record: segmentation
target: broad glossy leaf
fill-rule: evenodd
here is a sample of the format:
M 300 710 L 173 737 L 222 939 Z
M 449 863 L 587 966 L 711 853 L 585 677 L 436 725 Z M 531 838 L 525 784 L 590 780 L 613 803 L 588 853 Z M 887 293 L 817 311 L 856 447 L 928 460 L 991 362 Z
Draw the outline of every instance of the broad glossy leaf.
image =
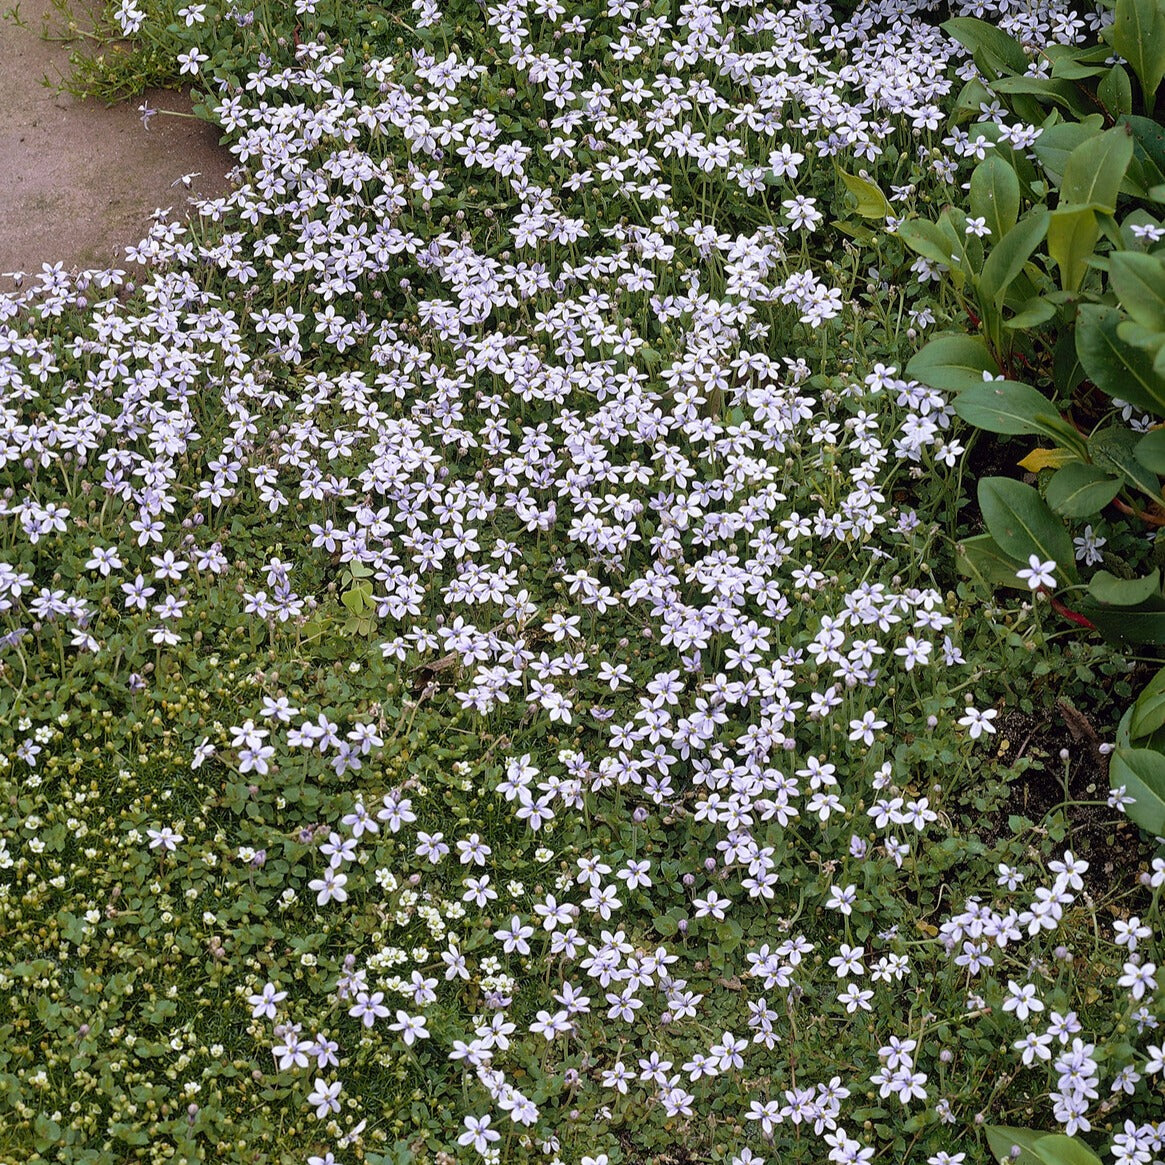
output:
M 896 232 L 906 245 L 928 260 L 948 266 L 957 261 L 957 256 L 953 255 L 947 237 L 937 224 L 927 219 L 920 218 L 907 220 L 898 224 Z
M 1134 320 L 1146 327 L 1160 331 L 1165 330 L 1165 260 L 1160 255 L 1135 252 L 1117 252 L 1110 255 L 1108 271 L 1110 286 L 1117 296 L 1124 311 Z
M 1034 388 L 1016 381 L 990 381 L 976 384 L 960 393 L 952 404 L 956 413 L 967 422 L 987 431 L 1007 435 L 1045 435 L 1073 448 L 1084 443 L 1059 416 L 1055 406 Z
M 1088 589 L 1090 597 L 1096 601 L 1110 606 L 1133 607 L 1141 605 L 1160 592 L 1160 570 L 1155 568 L 1148 576 L 1132 579 L 1123 579 L 1105 570 L 1100 570 L 1089 580 Z
M 1110 53 L 1108 47 L 1103 45 L 1088 47 L 1065 45 L 1050 45 L 1042 50 L 1052 62 L 1052 76 L 1072 80 L 1084 79 L 1107 72 L 1109 67 L 1105 63 Z
M 1132 645 L 1165 645 L 1165 604 L 1152 606 L 1147 610 L 1124 608 L 1101 607 L 1089 602 L 1080 602 L 1077 609 L 1090 620 L 1107 642 L 1125 649 Z
M 1046 208 L 1041 207 L 1020 221 L 994 246 L 984 263 L 980 280 L 981 296 L 993 301 L 997 309 L 1001 308 L 1008 288 L 1015 280 L 1048 231 L 1050 216 Z
M 1042 1132 L 1004 1126 L 987 1126 L 985 1130 L 991 1152 L 1001 1165 L 1045 1165 L 1034 1152 L 1035 1142 L 1046 1134 Z M 1017 1157 L 1011 1156 L 1012 1146 L 1018 1146 L 1021 1154 Z
M 1154 360 L 1163 343 L 1165 343 L 1165 331 L 1161 331 L 1155 328 L 1147 327 L 1133 320 L 1125 319 L 1118 324 L 1117 335 L 1121 341 L 1149 353 Z
M 981 511 L 989 532 L 1004 552 L 1026 564 L 1031 555 L 1038 555 L 1041 561 L 1054 560 L 1058 579 L 1073 578 L 1075 572 L 1072 540 L 1062 520 L 1049 507 L 1034 488 L 1009 478 L 987 477 L 979 481 L 977 495 Z
M 979 78 L 974 78 L 964 84 L 956 100 L 955 112 L 979 115 L 981 108 L 991 103 L 992 94 Z
M 1067 292 L 1077 291 L 1088 268 L 1088 261 L 1093 255 L 1100 232 L 1095 205 L 1082 206 L 1062 204 L 1051 215 L 1047 233 L 1049 254 L 1059 269 L 1062 289 Z
M 1085 373 L 1076 348 L 1074 327 L 1064 329 L 1057 338 L 1053 355 L 1053 382 L 1058 393 L 1066 397 L 1071 396 L 1085 378 Z
M 1112 28 L 1112 45 L 1116 52 L 1127 61 L 1140 82 L 1146 106 L 1151 109 L 1156 92 L 1165 73 L 1165 19 L 1157 0 L 1117 0 Z
M 1130 114 L 1132 107 L 1132 87 L 1128 72 L 1119 64 L 1109 69 L 1097 87 L 1097 96 L 1113 117 Z
M 893 214 L 893 208 L 877 184 L 859 176 L 852 175 L 839 169 L 838 173 L 849 193 L 855 196 L 857 203 L 856 211 L 861 217 L 881 220 Z
M 1141 182 L 1148 189 L 1159 183 L 1165 183 L 1165 127 L 1153 118 L 1136 115 L 1122 118 L 1119 123 L 1129 126 L 1134 136 L 1134 159 L 1141 164 Z
M 1127 794 L 1134 799 L 1134 803 L 1126 807 L 1127 816 L 1148 832 L 1156 836 L 1165 835 L 1165 755 L 1155 750 L 1139 748 L 1118 748 L 1111 754 L 1109 770 L 1110 786 L 1114 789 L 1124 787 Z
M 946 392 L 957 392 L 984 383 L 984 373 L 994 376 L 999 374 L 998 366 L 982 338 L 959 333 L 945 333 L 937 336 L 925 345 L 907 364 L 906 371 L 908 376 L 932 388 Z
M 830 222 L 830 227 L 853 239 L 863 246 L 869 245 L 876 236 L 875 232 L 863 224 L 855 220 L 834 220 Z
M 1130 746 L 1130 724 L 1132 719 L 1133 711 L 1131 706 L 1126 710 L 1118 724 L 1117 728 L 1114 735 L 1114 741 L 1117 748 L 1126 748 Z
M 1128 725 L 1129 738 L 1135 740 L 1149 736 L 1165 725 L 1165 668 L 1161 668 L 1139 696 L 1132 707 Z
M 1139 462 L 1152 472 L 1160 476 L 1165 476 L 1165 427 L 1152 430 L 1140 438 L 1134 448 L 1134 454 Z
M 1027 565 L 1004 552 L 988 533 L 962 540 L 957 546 L 957 566 L 959 571 L 978 581 L 989 589 L 1004 587 L 1025 591 L 1029 589 L 1023 581 L 1018 578 L 1017 572 Z
M 1101 1165 L 1100 1158 L 1078 1139 L 1061 1134 L 1049 1134 L 1039 1138 L 1032 1147 L 1043 1165 Z
M 1085 518 L 1097 515 L 1116 497 L 1122 487 L 1122 481 L 1099 467 L 1076 461 L 1058 470 L 1049 481 L 1046 493 L 1046 501 L 1055 512 L 1069 518 Z
M 1031 148 L 1055 185 L 1059 186 L 1068 158 L 1074 150 L 1087 140 L 1097 137 L 1102 132 L 1104 123 L 1103 115 L 1099 113 L 1076 122 L 1064 122 L 1045 129 Z
M 1013 330 L 1023 330 L 1035 328 L 1052 319 L 1056 314 L 1056 305 L 1045 296 L 1037 296 L 1021 305 L 1015 315 L 1004 322 L 1004 327 Z
M 998 243 L 1017 223 L 1020 205 L 1020 183 L 1013 167 L 997 154 L 989 154 L 972 173 L 969 196 L 971 215 L 985 219 L 993 240 Z
M 1130 127 L 1119 125 L 1078 145 L 1066 160 L 1060 190 L 1062 202 L 1080 206 L 1095 205 L 1112 214 L 1115 210 L 1118 193 L 1126 170 L 1133 155 L 1133 136 Z
M 984 264 L 984 241 L 976 235 L 967 231 L 967 212 L 959 207 L 950 206 L 944 209 L 937 221 L 937 225 L 945 238 L 954 260 L 952 268 L 952 280 L 959 286 L 958 274 L 977 275 L 982 271 Z
M 1145 466 L 1137 455 L 1137 449 L 1141 439 L 1141 435 L 1120 424 L 1107 427 L 1095 433 L 1089 438 L 1087 447 L 1090 458 L 1097 467 L 1119 475 L 1125 483 L 1141 492 L 1154 501 L 1161 501 L 1160 482 L 1156 474 Z
M 997 93 L 1012 95 L 1021 94 L 1033 97 L 1047 105 L 1054 105 L 1081 115 L 1088 115 L 1095 107 L 1095 102 L 1089 103 L 1080 89 L 1067 78 L 1043 78 L 1023 75 L 1003 77 L 992 83 Z M 1103 66 L 1080 67 L 1084 76 L 1091 76 L 1103 72 Z
M 1028 66 L 1028 59 L 1020 43 L 992 23 L 971 17 L 957 17 L 942 23 L 942 29 L 971 52 L 982 69 L 985 65 L 994 78 L 1006 74 L 1024 74 Z
M 1125 400 L 1146 412 L 1156 415 L 1165 415 L 1165 378 L 1154 371 L 1152 360 L 1146 353 L 1122 342 L 1117 334 L 1117 329 L 1123 317 L 1117 309 L 1099 304 L 1084 304 L 1079 310 L 1075 335 L 1077 352 L 1086 374 L 1105 394 Z

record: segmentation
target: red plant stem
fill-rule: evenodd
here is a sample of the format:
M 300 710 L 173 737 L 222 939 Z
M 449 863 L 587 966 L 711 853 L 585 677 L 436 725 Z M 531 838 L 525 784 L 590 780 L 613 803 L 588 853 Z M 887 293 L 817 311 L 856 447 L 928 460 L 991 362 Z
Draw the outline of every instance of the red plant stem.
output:
M 1096 630 L 1096 626 L 1088 619 L 1079 613 L 1068 608 L 1058 599 L 1054 596 L 1050 596 L 1051 605 L 1059 614 L 1080 626 L 1090 630 Z
M 1114 498 L 1113 503 L 1114 507 L 1124 514 L 1135 517 L 1151 525 L 1159 527 L 1165 527 L 1165 517 L 1157 517 L 1146 512 L 1137 510 L 1122 501 L 1118 498 Z

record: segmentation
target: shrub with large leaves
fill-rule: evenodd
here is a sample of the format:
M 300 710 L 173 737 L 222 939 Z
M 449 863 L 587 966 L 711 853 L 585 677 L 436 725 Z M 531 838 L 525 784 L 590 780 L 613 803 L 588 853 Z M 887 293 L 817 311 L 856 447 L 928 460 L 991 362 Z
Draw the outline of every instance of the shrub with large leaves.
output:
M 941 333 L 916 354 L 906 371 L 927 385 L 956 394 L 953 407 L 964 421 L 991 434 L 1040 440 L 1019 465 L 1037 475 L 1041 489 L 1003 476 L 980 480 L 977 499 L 986 532 L 961 544 L 963 569 L 987 586 L 1048 592 L 1059 614 L 1123 648 L 1165 646 L 1165 607 L 1160 554 L 1146 537 L 1132 554 L 1084 555 L 1082 578 L 1072 534 L 1083 527 L 1086 547 L 1094 524 L 1114 509 L 1146 533 L 1165 528 L 1165 234 L 1159 211 L 1165 203 L 1165 132 L 1152 115 L 1165 69 L 1165 0 L 1117 0 L 1114 22 L 1104 32 L 1105 44 L 1052 48 L 1035 64 L 1019 42 L 988 22 L 962 17 L 943 25 L 972 55 L 979 74 L 966 85 L 957 106 L 971 120 L 984 154 L 969 183 L 966 209 L 948 205 L 935 220 L 910 219 L 897 226 L 908 248 L 947 271 L 950 289 L 971 333 Z M 1150 832 L 1165 834 L 1165 733 L 1142 707 L 1111 765 L 1112 782 L 1137 798 L 1129 814 Z M 1031 151 L 1021 148 L 1018 135 L 981 113 L 995 101 L 1026 122 Z M 1151 689 L 1142 699 L 1157 708 L 1161 690 Z

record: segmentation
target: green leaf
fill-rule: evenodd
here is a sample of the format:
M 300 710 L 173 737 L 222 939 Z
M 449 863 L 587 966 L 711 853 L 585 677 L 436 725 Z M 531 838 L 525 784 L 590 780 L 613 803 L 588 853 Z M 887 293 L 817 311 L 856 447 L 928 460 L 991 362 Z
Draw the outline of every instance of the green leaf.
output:
M 341 595 L 341 602 L 353 615 L 360 616 L 371 602 L 371 585 L 366 582 L 359 582 Z
M 1009 478 L 989 477 L 980 480 L 977 491 L 980 508 L 989 531 L 1004 552 L 1026 564 L 1031 555 L 1038 555 L 1041 561 L 1053 560 L 1056 564 L 1056 574 L 1062 578 L 1074 577 L 1074 552 L 1071 538 L 1061 519 L 1055 515 L 1034 488 Z
M 1034 1145 L 1045 1133 L 1003 1126 L 987 1126 L 985 1130 L 991 1151 L 1001 1165 L 1044 1165 L 1034 1151 Z M 1020 1155 L 1013 1158 L 1010 1153 L 1013 1146 L 1020 1147 Z
M 1076 347 L 1081 362 L 1089 378 L 1106 394 L 1129 402 L 1138 408 L 1155 415 L 1165 415 L 1165 379 L 1154 371 L 1152 359 L 1141 350 L 1122 342 L 1117 334 L 1117 329 L 1123 318 L 1117 309 L 1099 304 L 1084 304 L 1079 308 L 1076 331 Z
M 1132 87 L 1128 72 L 1119 64 L 1109 69 L 1097 87 L 1097 97 L 1113 117 L 1130 115 L 1132 107 Z
M 1032 148 L 1043 167 L 1055 184 L 1059 185 L 1068 159 L 1072 152 L 1084 142 L 1101 134 L 1104 123 L 1103 115 L 1099 113 L 1076 122 L 1066 122 L 1044 129 Z
M 1165 668 L 1161 668 L 1142 692 L 1132 707 L 1128 729 L 1129 739 L 1138 739 L 1150 736 L 1165 725 Z
M 862 246 L 868 246 L 877 236 L 870 228 L 855 220 L 832 220 L 830 227 L 854 239 Z M 661 362 L 657 352 L 656 363 Z M 640 349 L 641 354 L 644 349 Z
M 956 99 L 955 108 L 955 113 L 979 116 L 982 107 L 991 103 L 993 95 L 979 78 L 974 78 L 964 84 Z
M 980 281 L 980 292 L 995 304 L 997 309 L 1001 308 L 1008 288 L 1021 272 L 1034 251 L 1047 234 L 1050 216 L 1046 208 L 1042 206 L 1015 225 L 992 249 L 984 264 Z
M 1123 786 L 1127 794 L 1134 799 L 1134 803 L 1126 807 L 1126 815 L 1143 829 L 1156 836 L 1165 835 L 1165 755 L 1155 750 L 1130 748 L 1118 748 L 1111 754 L 1109 770 L 1110 788 L 1117 789 Z
M 1153 118 L 1139 116 L 1129 116 L 1121 118 L 1119 124 L 1128 125 L 1134 136 L 1134 157 L 1141 167 L 1141 183 L 1148 188 L 1165 181 L 1165 127 Z
M 992 80 L 1004 74 L 1022 74 L 1026 72 L 1029 60 L 1020 43 L 995 25 L 983 20 L 969 17 L 957 17 L 942 23 L 942 29 L 971 52 L 981 71 L 989 75 L 988 79 Z
M 859 176 L 849 174 L 839 168 L 838 173 L 850 194 L 854 195 L 857 200 L 857 212 L 861 217 L 881 220 L 893 214 L 892 206 L 877 184 Z
M 1143 493 L 1152 501 L 1160 501 L 1160 482 L 1155 473 L 1147 468 L 1135 453 L 1141 438 L 1139 434 L 1121 425 L 1113 425 L 1094 433 L 1088 442 L 1088 451 L 1094 464 L 1101 468 L 1117 474 L 1129 485 Z
M 1140 83 L 1146 107 L 1151 110 L 1156 92 L 1165 73 L 1165 17 L 1157 0 L 1117 0 L 1112 28 L 1112 45 L 1116 52 L 1128 62 Z
M 1061 204 L 1051 215 L 1047 234 L 1049 254 L 1059 269 L 1062 289 L 1067 292 L 1076 292 L 1088 268 L 1088 260 L 1092 257 L 1100 233 L 1095 207 Z
M 1060 468 L 1049 480 L 1046 493 L 1046 501 L 1055 512 L 1069 518 L 1084 518 L 1096 515 L 1116 497 L 1123 483 L 1099 467 L 1081 462 L 1076 462 Z
M 1016 314 L 1004 322 L 1004 327 L 1013 330 L 1028 330 L 1037 327 L 1053 318 L 1056 314 L 1056 305 L 1045 296 L 1037 296 L 1022 304 Z
M 1134 448 L 1134 454 L 1137 460 L 1149 470 L 1161 476 L 1165 476 L 1165 427 L 1153 430 L 1141 437 Z
M 1082 74 L 1073 78 L 1062 77 L 1045 78 L 1024 75 L 1004 77 L 993 82 L 992 88 L 999 94 L 1022 94 L 1032 96 L 1046 104 L 1051 104 L 1083 116 L 1095 108 L 1095 102 L 1087 102 L 1079 86 L 1071 82 L 1103 72 L 1103 66 L 1082 67 L 1075 70 L 1069 68 L 1065 71 Z
M 971 213 L 974 217 L 984 218 L 991 231 L 991 236 L 997 243 L 1017 224 L 1020 205 L 1020 183 L 1013 167 L 997 154 L 988 154 L 984 161 L 977 166 L 971 176 L 969 194 Z
M 398 1140 L 390 1149 L 383 1153 L 366 1152 L 364 1156 L 365 1165 L 411 1165 L 415 1159 L 412 1149 L 407 1141 Z
M 1146 604 L 1144 609 L 1102 607 L 1089 602 L 1082 602 L 1079 606 L 1080 612 L 1090 619 L 1107 641 L 1124 649 L 1132 645 L 1165 645 L 1165 602 L 1155 597 Z
M 983 268 L 984 247 L 982 239 L 967 230 L 967 214 L 965 210 L 951 206 L 944 209 L 936 223 L 945 238 L 954 258 L 952 266 L 952 279 L 956 287 L 960 286 L 960 275 L 972 276 L 980 273 Z
M 1097 571 L 1089 582 L 1089 594 L 1095 601 L 1111 606 L 1129 607 L 1141 605 L 1160 592 L 1160 571 L 1155 567 L 1151 574 L 1137 579 L 1123 579 L 1105 570 Z
M 1165 261 L 1161 256 L 1135 252 L 1115 252 L 1109 258 L 1109 285 L 1116 294 L 1124 311 L 1134 320 L 1146 327 L 1159 331 L 1165 330 Z
M 1048 436 L 1067 449 L 1083 453 L 1084 439 L 1069 425 L 1060 418 L 1054 405 L 1036 390 L 1019 381 L 989 381 L 976 384 L 960 393 L 953 403 L 954 411 L 965 421 L 987 431 L 1007 435 L 1037 435 Z
M 1079 1139 L 1060 1134 L 1049 1134 L 1038 1139 L 1032 1148 L 1043 1165 L 1101 1165 L 1100 1159 L 1084 1144 Z
M 736 920 L 726 920 L 716 925 L 715 930 L 722 951 L 726 954 L 730 954 L 739 947 L 743 937 L 743 929 Z
M 1133 154 L 1133 139 L 1131 129 L 1118 125 L 1098 136 L 1089 138 L 1072 150 L 1065 163 L 1060 193 L 1062 202 L 1079 205 L 1095 205 L 1105 209 L 1110 214 L 1114 212 L 1120 186 Z
M 1066 397 L 1071 396 L 1085 378 L 1085 373 L 1076 348 L 1075 328 L 1065 328 L 1057 338 L 1053 355 L 1053 382 L 1058 393 Z
M 652 925 L 657 932 L 664 937 L 670 937 L 676 934 L 678 930 L 677 920 L 666 914 L 662 914 L 654 917 L 652 921 Z
M 1124 319 L 1117 326 L 1117 336 L 1119 340 L 1150 354 L 1156 364 L 1156 358 L 1165 340 L 1165 331 L 1161 331 L 1148 327 L 1129 319 Z
M 989 533 L 966 539 L 959 543 L 957 549 L 957 565 L 960 572 L 976 580 L 989 589 L 1004 587 L 1028 591 L 1026 584 L 1019 580 L 1016 572 L 1028 565 L 1003 552 Z
M 62 1136 L 61 1126 L 46 1114 L 42 1113 L 37 1116 L 34 1126 L 35 1142 L 38 1150 L 51 1150 L 61 1146 Z
M 993 377 L 999 374 L 998 364 L 981 338 L 966 334 L 939 334 L 923 347 L 907 364 L 906 375 L 932 388 L 945 392 L 958 392 L 984 384 L 984 372 Z
M 1105 63 L 1110 55 L 1108 47 L 1103 45 L 1088 47 L 1060 44 L 1047 46 L 1042 50 L 1052 62 L 1052 76 L 1072 80 L 1084 79 L 1107 72 L 1108 68 Z
M 927 219 L 917 218 L 904 221 L 898 224 L 896 232 L 905 244 L 917 253 L 930 261 L 949 267 L 958 263 L 958 257 L 947 234 L 937 223 Z

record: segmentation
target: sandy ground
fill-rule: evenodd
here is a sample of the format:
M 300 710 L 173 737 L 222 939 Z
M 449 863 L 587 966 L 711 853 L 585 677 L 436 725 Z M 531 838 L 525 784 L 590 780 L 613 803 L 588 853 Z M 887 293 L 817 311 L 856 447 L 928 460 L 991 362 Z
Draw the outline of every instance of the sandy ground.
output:
M 20 26 L 8 16 L 16 0 L 0 0 L 0 223 L 0 273 L 40 270 L 42 263 L 63 261 L 68 268 L 125 266 L 123 249 L 146 235 L 154 209 L 172 208 L 181 215 L 190 196 L 216 197 L 231 188 L 225 176 L 234 162 L 218 143 L 219 131 L 205 122 L 159 113 L 145 130 L 138 108 L 144 99 L 155 109 L 190 112 L 190 100 L 182 93 L 156 91 L 110 108 L 97 101 L 78 101 L 43 85 L 45 76 L 56 83 L 69 70 L 68 56 L 80 46 L 43 38 L 45 32 L 60 36 L 62 20 L 50 0 L 19 0 Z M 179 180 L 198 171 L 188 190 Z M 0 287 L 12 284 L 0 274 Z

